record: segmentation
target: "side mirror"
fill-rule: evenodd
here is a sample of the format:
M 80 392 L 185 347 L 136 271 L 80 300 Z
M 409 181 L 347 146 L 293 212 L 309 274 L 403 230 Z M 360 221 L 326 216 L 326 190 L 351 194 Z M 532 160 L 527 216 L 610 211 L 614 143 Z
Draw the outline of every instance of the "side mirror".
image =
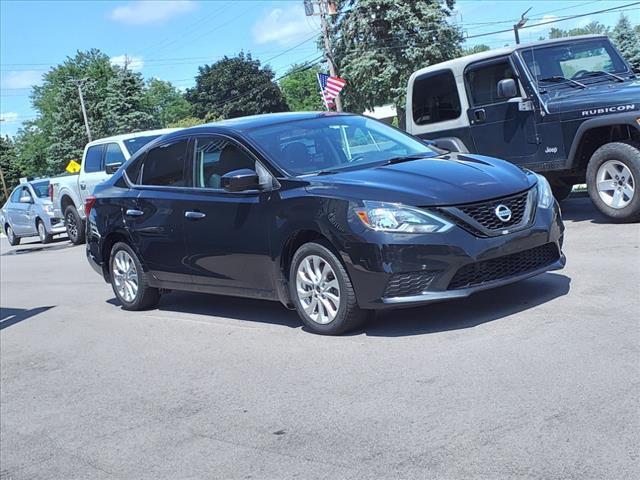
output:
M 230 192 L 237 192 L 249 190 L 256 190 L 260 186 L 258 174 L 254 170 L 248 169 L 239 169 L 227 173 L 221 177 L 221 187 Z
M 512 98 L 517 96 L 517 88 L 516 83 L 514 79 L 503 79 L 498 82 L 497 87 L 497 93 L 499 98 Z
M 26 194 L 23 195 L 21 195 L 19 199 L 19 203 L 28 204 L 34 203 L 30 195 Z
M 114 174 L 122 164 L 123 163 L 114 163 L 110 164 L 106 164 L 105 167 L 105 173 L 110 174 Z

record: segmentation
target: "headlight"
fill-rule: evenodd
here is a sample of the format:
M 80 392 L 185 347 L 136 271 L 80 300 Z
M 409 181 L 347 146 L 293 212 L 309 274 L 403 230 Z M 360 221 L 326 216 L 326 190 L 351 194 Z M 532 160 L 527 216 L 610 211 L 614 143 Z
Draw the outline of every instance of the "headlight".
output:
M 54 211 L 53 205 L 47 204 L 43 206 L 43 207 L 46 213 L 50 215 L 53 215 Z
M 537 179 L 538 201 L 538 206 L 541 208 L 548 208 L 552 206 L 554 201 L 553 193 L 549 184 L 545 177 L 536 173 Z
M 358 217 L 367 227 L 377 231 L 391 232 L 396 233 L 441 233 L 450 230 L 453 226 L 453 224 L 435 215 L 416 208 L 397 204 L 379 202 L 365 201 L 363 206 L 358 206 L 354 210 Z

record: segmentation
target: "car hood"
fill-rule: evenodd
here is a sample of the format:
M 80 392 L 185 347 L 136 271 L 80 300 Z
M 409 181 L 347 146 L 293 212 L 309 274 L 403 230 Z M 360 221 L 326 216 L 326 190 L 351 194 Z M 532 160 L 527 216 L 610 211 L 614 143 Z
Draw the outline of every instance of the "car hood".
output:
M 582 118 L 613 113 L 622 113 L 627 111 L 640 110 L 640 81 L 636 79 L 622 83 L 606 82 L 589 85 L 586 89 L 570 88 L 556 92 L 554 96 L 547 98 L 546 103 L 549 114 L 561 114 L 562 118 L 578 117 Z
M 479 155 L 452 153 L 443 156 L 413 160 L 397 164 L 366 168 L 306 178 L 309 182 L 307 190 L 313 193 L 357 200 L 370 200 L 401 203 L 417 206 L 443 206 L 469 203 L 507 196 L 526 190 L 536 183 L 535 175 L 505 161 Z

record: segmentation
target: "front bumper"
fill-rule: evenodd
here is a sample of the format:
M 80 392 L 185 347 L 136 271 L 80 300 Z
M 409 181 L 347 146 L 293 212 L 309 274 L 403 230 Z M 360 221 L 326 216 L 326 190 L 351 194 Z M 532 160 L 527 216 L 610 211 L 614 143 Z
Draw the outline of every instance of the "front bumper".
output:
M 49 217 L 45 222 L 45 228 L 48 234 L 54 235 L 59 234 L 66 233 L 66 228 L 63 220 L 59 218 L 55 217 Z
M 445 233 L 421 235 L 405 234 L 392 234 L 369 231 L 359 232 L 366 242 L 352 242 L 345 245 L 343 256 L 353 284 L 359 306 L 368 309 L 377 309 L 416 305 L 468 296 L 478 291 L 498 287 L 549 271 L 563 269 L 566 259 L 561 250 L 563 239 L 564 227 L 557 204 L 548 209 L 538 209 L 533 223 L 526 229 L 495 237 L 480 238 L 457 226 Z

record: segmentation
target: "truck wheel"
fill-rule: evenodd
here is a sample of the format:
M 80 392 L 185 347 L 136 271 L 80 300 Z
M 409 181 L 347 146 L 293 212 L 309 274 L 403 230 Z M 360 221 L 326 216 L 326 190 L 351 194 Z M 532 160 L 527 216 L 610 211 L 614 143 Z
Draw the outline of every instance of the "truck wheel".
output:
M 573 185 L 569 185 L 563 182 L 561 183 L 557 183 L 551 184 L 552 193 L 558 202 L 562 201 L 568 198 L 572 191 Z
M 16 236 L 11 226 L 6 224 L 5 229 L 5 230 L 9 244 L 12 246 L 16 246 L 20 244 L 20 238 Z
M 38 235 L 42 244 L 46 244 L 51 243 L 52 239 L 53 239 L 53 235 L 47 233 L 46 230 L 44 223 L 42 220 L 38 219 L 37 222 L 36 226 L 37 226 Z
M 587 168 L 587 185 L 589 194 L 596 207 L 615 222 L 634 222 L 640 220 L 640 193 L 638 185 L 640 178 L 640 147 L 634 144 L 619 142 L 613 142 L 604 145 L 597 149 L 591 158 Z
M 71 205 L 65 209 L 64 217 L 66 230 L 69 239 L 74 245 L 78 245 L 84 243 L 85 237 L 84 221 L 80 217 L 75 207 Z
M 302 245 L 295 253 L 291 263 L 290 278 L 290 294 L 299 316 L 305 325 L 315 333 L 326 335 L 338 335 L 355 329 L 363 325 L 370 313 L 358 307 L 351 282 L 341 262 L 327 246 L 314 242 Z
M 109 264 L 110 270 L 110 277 L 113 291 L 125 310 L 143 310 L 153 307 L 157 304 L 160 297 L 160 293 L 158 289 L 149 286 L 146 274 L 143 269 L 136 254 L 126 243 L 118 242 L 112 247 Z

